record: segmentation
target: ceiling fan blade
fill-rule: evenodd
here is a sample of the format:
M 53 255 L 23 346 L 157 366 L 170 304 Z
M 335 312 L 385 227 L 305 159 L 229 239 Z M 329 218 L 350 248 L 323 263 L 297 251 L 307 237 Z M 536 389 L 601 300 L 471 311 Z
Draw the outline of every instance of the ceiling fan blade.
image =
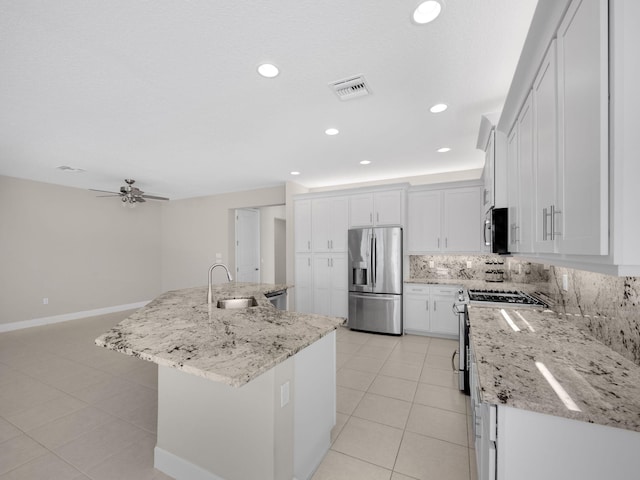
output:
M 169 200 L 169 198 L 165 197 L 158 196 L 145 194 L 141 196 L 148 199 L 159 200 Z
M 97 198 L 114 197 L 119 197 L 122 195 L 118 194 L 113 194 L 109 195 L 99 195 L 95 197 Z
M 109 191 L 94 189 L 88 189 L 91 191 L 106 193 L 108 193 L 116 195 L 121 195 L 117 192 Z
M 135 202 L 138 203 L 143 203 L 147 201 L 141 196 L 135 196 Z

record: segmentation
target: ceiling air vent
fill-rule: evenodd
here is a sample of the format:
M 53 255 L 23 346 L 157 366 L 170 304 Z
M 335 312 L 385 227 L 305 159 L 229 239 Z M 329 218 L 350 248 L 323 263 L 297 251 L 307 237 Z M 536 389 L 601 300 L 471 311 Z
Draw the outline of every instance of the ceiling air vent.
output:
M 329 83 L 330 86 L 341 100 L 349 100 L 367 95 L 371 93 L 370 89 L 362 75 L 357 76 Z

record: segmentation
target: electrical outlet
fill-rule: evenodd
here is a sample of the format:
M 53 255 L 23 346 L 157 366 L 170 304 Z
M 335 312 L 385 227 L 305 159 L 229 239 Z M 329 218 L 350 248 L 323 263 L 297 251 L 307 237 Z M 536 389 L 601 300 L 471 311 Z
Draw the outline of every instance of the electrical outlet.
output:
M 288 381 L 281 385 L 281 408 L 282 408 L 288 404 L 290 400 L 290 385 Z
M 48 305 L 49 301 L 48 297 L 44 297 L 42 300 L 43 305 Z
M 429 263 L 429 268 L 434 268 L 435 266 L 435 262 L 432 260 L 430 260 Z
M 562 277 L 562 288 L 564 291 L 568 291 L 568 274 L 563 274 Z
M 222 260 L 222 254 L 220 253 L 216 253 L 215 256 L 217 262 L 221 262 Z
M 466 267 L 469 269 L 470 268 L 472 268 L 472 263 L 471 261 L 467 261 L 466 263 Z
M 522 265 L 519 263 L 517 265 L 517 270 L 516 268 L 517 274 L 521 274 L 522 269 Z

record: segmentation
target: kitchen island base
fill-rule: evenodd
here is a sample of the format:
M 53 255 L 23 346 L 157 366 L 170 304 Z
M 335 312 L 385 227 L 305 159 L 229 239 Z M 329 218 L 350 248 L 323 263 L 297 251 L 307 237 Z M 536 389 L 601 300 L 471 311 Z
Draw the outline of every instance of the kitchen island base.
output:
M 336 419 L 335 330 L 241 387 L 235 387 L 196 376 L 167 366 L 159 365 L 158 392 L 158 429 L 154 463 L 156 468 L 178 479 L 215 480 L 276 480 L 309 479 L 330 447 L 330 432 Z

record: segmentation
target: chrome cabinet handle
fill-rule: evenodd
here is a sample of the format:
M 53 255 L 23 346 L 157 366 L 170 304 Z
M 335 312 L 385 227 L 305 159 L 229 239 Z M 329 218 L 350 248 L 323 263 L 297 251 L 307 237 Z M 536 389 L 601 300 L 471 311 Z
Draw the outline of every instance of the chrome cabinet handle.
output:
M 370 222 L 368 222 L 372 224 L 373 222 L 373 217 L 371 212 L 370 215 Z
M 559 210 L 556 210 L 555 205 L 551 205 L 550 209 L 551 213 L 550 212 L 551 218 L 551 239 L 554 240 L 556 235 L 562 235 L 561 232 L 556 232 L 555 226 L 556 220 L 555 218 L 556 214 L 560 214 L 563 213 Z
M 437 243 L 437 248 L 440 248 L 440 239 L 438 236 Z
M 429 300 L 426 300 L 426 311 L 429 311 Z
M 434 313 L 437 309 L 437 305 L 435 299 L 434 302 Z
M 455 372 L 459 371 L 458 370 L 455 366 L 455 358 L 458 353 L 458 352 L 457 348 L 453 353 L 451 358 L 451 362 L 452 370 Z
M 445 237 L 445 248 L 448 248 L 448 237 Z
M 311 261 L 309 257 L 308 259 L 308 265 L 310 268 L 311 265 Z
M 377 212 L 376 215 L 376 222 L 378 223 L 380 222 L 379 217 L 379 212 Z
M 308 246 L 308 250 L 310 250 L 311 246 L 311 244 L 310 240 L 307 242 Z

